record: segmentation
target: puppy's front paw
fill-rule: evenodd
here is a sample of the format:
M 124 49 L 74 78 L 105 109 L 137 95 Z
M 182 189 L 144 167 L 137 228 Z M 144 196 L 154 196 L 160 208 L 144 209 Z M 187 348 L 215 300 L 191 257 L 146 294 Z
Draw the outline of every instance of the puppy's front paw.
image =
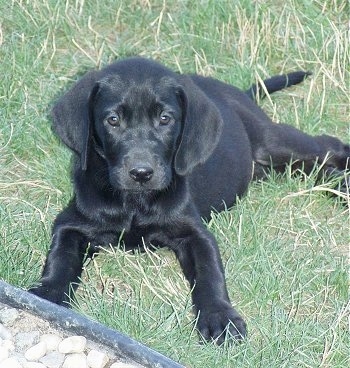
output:
M 69 307 L 69 298 L 66 293 L 62 290 L 61 289 L 41 284 L 42 285 L 34 286 L 27 291 L 43 299 L 45 299 L 59 305 Z
M 247 332 L 246 324 L 240 315 L 230 306 L 225 305 L 221 307 L 200 310 L 198 316 L 197 329 L 203 338 L 208 341 L 215 341 L 219 346 L 224 342 L 226 337 L 232 337 L 236 340 L 242 340 L 246 336 Z

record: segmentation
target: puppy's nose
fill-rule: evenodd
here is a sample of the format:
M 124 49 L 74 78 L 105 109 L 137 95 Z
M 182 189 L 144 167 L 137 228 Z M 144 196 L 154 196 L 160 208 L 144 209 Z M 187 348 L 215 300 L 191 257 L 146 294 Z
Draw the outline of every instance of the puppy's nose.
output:
M 129 171 L 129 174 L 131 178 L 137 182 L 143 183 L 148 181 L 152 178 L 154 171 L 151 167 L 147 166 L 143 166 L 139 165 L 141 166 L 136 166 Z

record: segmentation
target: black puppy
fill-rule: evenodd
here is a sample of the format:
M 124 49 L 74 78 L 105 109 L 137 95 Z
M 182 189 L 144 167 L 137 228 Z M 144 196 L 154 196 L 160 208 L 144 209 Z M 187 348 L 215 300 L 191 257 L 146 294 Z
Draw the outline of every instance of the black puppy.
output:
M 318 163 L 322 163 L 325 174 L 348 170 L 349 147 L 336 138 L 324 135 L 312 137 L 288 125 L 274 124 L 249 96 L 256 96 L 257 87 L 245 92 L 217 80 L 196 75 L 179 75 L 153 61 L 141 58 L 130 58 L 115 63 L 101 70 L 88 73 L 65 94 L 53 108 L 53 127 L 63 142 L 76 153 L 73 173 L 75 194 L 69 205 L 56 218 L 53 230 L 53 240 L 39 285 L 30 291 L 57 304 L 67 304 L 70 284 L 77 287 L 88 245 L 91 253 L 97 252 L 99 246 L 118 243 L 121 233 L 127 250 L 136 248 L 144 242 L 173 250 L 192 289 L 193 304 L 198 318 L 197 329 L 206 340 L 215 339 L 219 344 L 223 342 L 227 331 L 238 339 L 246 336 L 246 324 L 232 306 L 228 296 L 221 259 L 215 239 L 202 223 L 202 218 L 209 218 L 213 209 L 219 211 L 232 206 L 237 196 L 243 195 L 252 177 L 261 178 L 271 166 L 280 172 L 290 163 L 308 172 Z M 295 81 L 280 77 L 267 83 L 267 89 L 273 91 L 300 81 L 305 74 L 301 72 Z

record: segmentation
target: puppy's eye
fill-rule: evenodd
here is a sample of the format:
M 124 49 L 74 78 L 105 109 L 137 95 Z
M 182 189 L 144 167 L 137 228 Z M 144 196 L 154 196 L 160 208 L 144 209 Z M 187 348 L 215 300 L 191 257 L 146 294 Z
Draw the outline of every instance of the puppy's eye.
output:
M 163 112 L 160 116 L 160 122 L 159 120 L 160 125 L 168 125 L 171 121 L 172 120 L 171 116 L 168 115 L 164 113 Z
M 119 126 L 120 124 L 120 120 L 119 116 L 115 115 L 113 115 L 107 118 L 107 120 L 108 124 L 114 127 Z

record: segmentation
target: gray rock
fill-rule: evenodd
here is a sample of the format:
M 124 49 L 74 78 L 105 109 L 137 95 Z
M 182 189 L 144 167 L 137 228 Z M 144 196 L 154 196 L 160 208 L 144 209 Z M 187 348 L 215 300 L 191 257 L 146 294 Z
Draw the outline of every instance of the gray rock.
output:
M 47 354 L 39 360 L 42 363 L 48 368 L 60 368 L 62 365 L 64 361 L 65 355 L 56 351 L 54 351 Z
M 23 352 L 32 346 L 39 342 L 40 332 L 36 330 L 33 331 L 16 333 L 18 334 L 15 337 L 15 346 L 17 351 L 22 352 Z
M 0 322 L 6 326 L 12 326 L 13 324 L 19 316 L 19 312 L 16 309 L 12 308 L 2 308 L 4 309 L 0 309 Z

